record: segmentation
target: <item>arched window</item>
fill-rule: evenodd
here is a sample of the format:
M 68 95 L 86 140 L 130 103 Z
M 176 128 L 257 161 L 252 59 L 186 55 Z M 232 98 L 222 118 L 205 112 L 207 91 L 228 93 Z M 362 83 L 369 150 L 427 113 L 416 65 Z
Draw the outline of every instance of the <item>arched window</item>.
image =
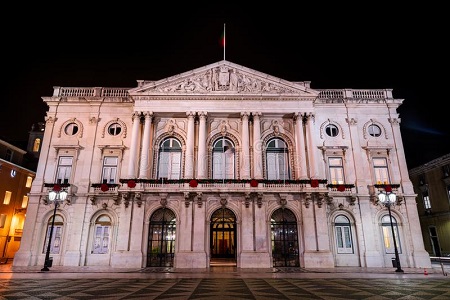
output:
M 222 137 L 215 142 L 213 148 L 213 179 L 235 179 L 235 150 L 234 145 L 231 140 L 224 137 Z
M 335 218 L 335 231 L 336 241 L 337 253 L 354 253 L 352 240 L 351 225 L 349 220 L 345 215 L 340 215 Z
M 286 180 L 290 179 L 289 170 L 288 149 L 286 143 L 282 140 L 278 138 L 274 138 L 267 143 L 266 154 L 266 160 L 267 180 Z
M 52 239 L 50 245 L 50 253 L 53 254 L 59 254 L 60 252 L 62 240 L 64 221 L 61 215 L 55 215 L 55 219 L 53 227 Z M 43 248 L 43 253 L 46 253 L 49 240 L 50 236 L 50 232 L 52 228 L 52 221 L 53 217 L 52 217 L 48 220 L 47 225 L 47 229 L 44 247 Z
M 103 254 L 108 253 L 109 246 L 110 242 L 111 228 L 111 220 L 109 216 L 105 215 L 102 215 L 97 218 L 95 222 L 94 237 L 93 254 Z
M 163 140 L 160 146 L 159 153 L 158 176 L 159 179 L 163 178 L 166 179 L 180 179 L 181 175 L 181 157 L 182 151 L 180 142 L 174 138 L 168 138 Z
M 175 249 L 176 231 L 176 216 L 172 210 L 165 208 L 160 208 L 153 213 L 150 219 L 148 242 L 147 261 L 147 267 L 157 266 L 164 267 L 173 267 Z
M 299 248 L 297 226 L 296 218 L 294 214 L 291 210 L 284 208 L 279 208 L 272 214 L 271 221 L 271 240 L 273 264 L 274 267 L 299 267 Z
M 384 215 L 381 220 L 382 224 L 383 238 L 385 250 L 386 255 L 387 254 L 394 254 L 395 252 L 394 242 L 393 240 L 391 224 L 389 217 L 389 215 Z M 392 216 L 392 223 L 397 247 L 398 253 L 401 253 L 401 244 L 399 238 L 398 228 L 396 219 Z

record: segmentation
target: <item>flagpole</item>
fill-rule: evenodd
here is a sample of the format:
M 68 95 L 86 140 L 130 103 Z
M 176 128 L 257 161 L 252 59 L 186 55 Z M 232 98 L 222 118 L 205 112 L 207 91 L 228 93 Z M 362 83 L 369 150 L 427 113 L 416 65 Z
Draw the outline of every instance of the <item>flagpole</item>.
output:
M 224 47 L 223 52 L 223 58 L 225 61 L 225 49 L 226 45 L 225 34 L 225 22 L 224 24 L 223 39 L 223 49 Z

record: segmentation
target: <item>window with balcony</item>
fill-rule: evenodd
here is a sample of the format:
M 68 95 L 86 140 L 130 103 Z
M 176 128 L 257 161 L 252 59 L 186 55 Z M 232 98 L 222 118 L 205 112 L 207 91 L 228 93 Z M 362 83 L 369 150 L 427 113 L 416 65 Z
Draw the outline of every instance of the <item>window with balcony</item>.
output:
M 353 253 L 353 245 L 352 240 L 351 225 L 349 220 L 345 215 L 340 215 L 335 218 L 335 229 L 336 241 L 337 253 L 344 253 L 346 254 Z
M 62 237 L 64 225 L 63 219 L 61 215 L 56 215 L 55 218 L 53 230 L 52 239 L 50 242 L 50 253 L 53 254 L 59 254 L 61 249 Z M 47 249 L 47 246 L 49 242 L 50 233 L 52 226 L 52 217 L 48 220 L 47 224 L 47 228 L 45 241 L 46 241 L 42 250 L 42 253 L 45 253 Z
M 330 180 L 331 184 L 344 184 L 345 182 L 344 174 L 343 159 L 340 157 L 329 157 L 328 160 L 330 176 Z
M 288 149 L 286 144 L 283 140 L 278 138 L 275 138 L 268 141 L 266 149 L 266 160 L 267 180 L 289 180 L 290 178 L 289 164 L 288 153 Z
M 117 173 L 118 157 L 112 156 L 107 156 L 103 158 L 102 178 L 102 183 L 113 184 L 116 182 Z
M 389 215 L 384 215 L 381 220 L 382 224 L 382 229 L 383 237 L 385 252 L 387 254 L 394 254 L 395 252 L 394 241 L 393 242 L 392 230 Z M 402 253 L 401 248 L 402 250 L 401 244 L 399 238 L 398 228 L 396 219 L 392 216 L 392 224 L 394 229 L 394 233 L 396 241 L 397 248 L 399 253 Z
M 71 156 L 61 156 L 60 158 L 59 156 L 57 171 L 56 178 L 56 182 L 61 183 L 68 183 L 71 176 L 72 169 L 73 157 Z
M 374 158 L 373 159 L 373 165 L 375 178 L 376 184 L 388 184 L 390 183 L 389 174 L 388 170 L 387 159 L 383 157 L 376 157 Z
M 93 251 L 94 254 L 103 254 L 108 253 L 110 239 L 111 229 L 111 220 L 109 216 L 105 215 L 100 215 L 96 220 L 95 225 L 95 229 Z
M 213 179 L 235 179 L 235 149 L 234 145 L 232 141 L 224 137 L 216 140 L 213 146 L 212 158 L 213 164 Z
M 159 152 L 158 171 L 158 180 L 163 178 L 168 179 L 181 179 L 181 160 L 182 152 L 181 143 L 177 139 L 173 138 L 168 138 L 163 140 L 160 146 Z

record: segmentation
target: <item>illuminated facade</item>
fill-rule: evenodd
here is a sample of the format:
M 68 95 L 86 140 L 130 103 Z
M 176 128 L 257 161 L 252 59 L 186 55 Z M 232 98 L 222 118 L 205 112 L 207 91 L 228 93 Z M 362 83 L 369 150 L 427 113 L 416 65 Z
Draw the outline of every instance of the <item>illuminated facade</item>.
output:
M 31 188 L 32 182 L 35 176 L 35 172 L 23 167 L 25 151 L 5 141 L 0 140 L 0 248 L 1 252 L 0 261 L 5 262 L 14 258 L 15 254 L 19 248 L 29 199 L 28 194 Z
M 14 266 L 31 266 L 43 264 L 53 208 L 47 201 L 48 192 L 56 187 L 67 189 L 69 197 L 58 207 L 55 220 L 55 234 L 51 242 L 53 265 L 81 266 L 207 268 L 225 259 L 240 268 L 357 266 L 364 267 L 390 267 L 394 253 L 387 209 L 377 202 L 377 193 L 388 185 L 397 194 L 399 201 L 392 209 L 402 267 L 431 267 L 430 257 L 424 248 L 412 184 L 408 176 L 400 130 L 400 120 L 396 110 L 404 100 L 393 98 L 391 90 L 314 90 L 308 82 L 290 82 L 225 60 L 157 81 L 139 80 L 135 88 L 100 88 L 54 87 L 54 95 L 42 98 L 49 107 L 36 179 L 33 183 L 21 247 L 14 260 Z

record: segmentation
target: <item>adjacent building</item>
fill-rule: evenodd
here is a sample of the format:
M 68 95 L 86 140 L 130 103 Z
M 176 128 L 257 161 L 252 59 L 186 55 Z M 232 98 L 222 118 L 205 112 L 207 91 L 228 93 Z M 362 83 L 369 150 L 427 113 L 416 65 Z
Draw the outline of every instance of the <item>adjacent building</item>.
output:
M 417 195 L 417 204 L 424 242 L 425 248 L 432 257 L 450 257 L 450 153 L 441 157 L 435 159 L 425 164 L 409 170 L 410 177 Z
M 414 191 L 406 165 L 397 109 L 404 100 L 393 98 L 391 89 L 314 89 L 309 82 L 291 82 L 224 60 L 158 81 L 138 80 L 136 87 L 124 88 L 96 87 L 54 87 L 53 95 L 42 97 L 48 108 L 38 168 L 31 190 L 21 246 L 14 259 L 14 266 L 43 265 L 49 252 L 53 265 L 79 266 L 206 268 L 223 259 L 231 261 L 239 268 L 356 266 L 361 267 L 392 267 L 395 237 L 402 267 L 431 267 L 429 254 L 424 247 Z M 384 190 L 394 191 L 398 201 L 391 207 L 392 224 L 387 208 L 379 203 L 377 195 Z M 52 202 L 48 192 L 67 192 L 67 198 Z
M 28 194 L 35 176 L 35 170 L 31 170 L 25 167 L 27 151 L 26 151 L 3 140 L 0 140 L 0 249 L 1 253 L 0 258 L 0 262 L 6 262 L 14 257 L 20 245 L 29 198 Z

